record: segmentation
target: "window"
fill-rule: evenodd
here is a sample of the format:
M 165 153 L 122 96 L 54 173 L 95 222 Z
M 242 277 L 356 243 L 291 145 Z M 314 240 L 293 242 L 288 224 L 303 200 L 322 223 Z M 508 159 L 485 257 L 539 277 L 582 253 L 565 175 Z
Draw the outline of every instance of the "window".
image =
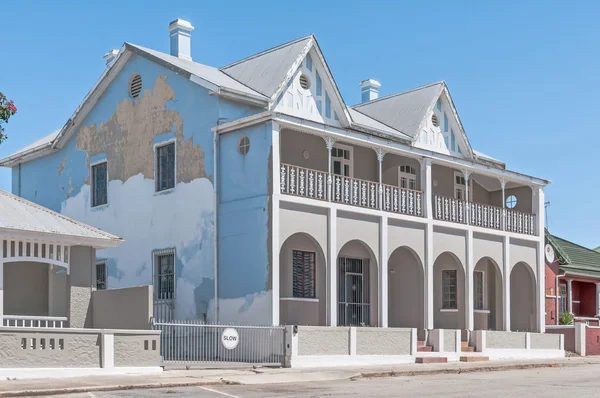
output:
M 315 298 L 315 253 L 303 251 L 293 250 L 293 297 L 300 298 Z
M 438 111 L 441 111 L 442 110 L 441 101 L 438 97 L 438 99 L 436 105 Z
M 457 309 L 457 270 L 442 270 L 443 286 L 443 302 L 442 309 Z
M 466 200 L 466 181 L 463 174 L 460 172 L 455 172 L 454 175 L 455 180 L 454 183 L 454 195 L 456 199 L 462 200 Z M 471 179 L 469 179 L 469 198 L 472 202 L 472 195 L 473 191 L 472 188 Z
M 326 99 L 325 106 L 325 115 L 327 118 L 331 118 L 331 101 L 327 93 L 325 95 Z
M 565 284 L 560 284 L 559 289 L 560 294 L 559 295 L 560 314 L 559 315 L 568 311 L 567 302 L 567 285 Z
M 174 188 L 175 184 L 175 143 L 171 143 L 156 148 L 156 160 L 157 168 L 156 191 L 161 191 Z
M 107 162 L 103 162 L 92 166 L 92 207 L 94 207 L 102 205 L 107 204 Z
M 481 271 L 474 271 L 474 309 L 479 310 L 484 310 L 484 273 Z
M 162 300 L 169 300 L 174 299 L 175 295 L 175 254 L 174 249 L 167 249 L 167 250 L 154 251 L 155 271 L 155 290 L 157 299 Z
M 507 197 L 506 202 L 506 207 L 510 209 L 513 209 L 517 204 L 517 200 L 516 196 L 512 195 L 511 195 Z
M 308 55 L 307 53 L 306 58 L 306 68 L 310 71 L 312 71 L 312 59 L 309 53 Z
M 407 189 L 416 190 L 416 173 L 415 168 L 407 165 L 399 166 L 399 187 Z
M 452 152 L 455 152 L 456 150 L 456 142 L 455 135 L 453 131 L 453 129 L 451 129 L 451 143 L 450 148 Z
M 99 290 L 106 290 L 107 286 L 106 280 L 107 278 L 107 262 L 104 258 L 104 260 L 97 260 L 96 263 L 96 289 Z
M 316 95 L 321 96 L 322 94 L 322 82 L 319 74 L 317 71 L 316 76 Z
M 352 177 L 352 159 L 353 151 L 352 147 L 344 145 L 337 145 L 332 148 L 331 160 L 332 158 L 332 169 L 334 174 Z
M 444 115 L 444 131 L 447 132 L 448 130 L 448 118 L 445 112 Z
M 250 146 L 250 142 L 248 138 L 249 137 L 244 136 L 242 137 L 241 137 L 238 143 L 238 150 L 240 154 L 245 155 L 249 152 Z

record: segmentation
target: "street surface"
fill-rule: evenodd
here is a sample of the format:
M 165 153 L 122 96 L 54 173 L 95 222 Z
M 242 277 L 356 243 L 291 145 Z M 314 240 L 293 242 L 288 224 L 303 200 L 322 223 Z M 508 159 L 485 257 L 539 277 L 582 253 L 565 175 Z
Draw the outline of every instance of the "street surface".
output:
M 600 365 L 585 365 L 587 366 L 470 373 L 447 375 L 382 378 L 304 383 L 282 384 L 242 385 L 175 388 L 169 389 L 133 390 L 113 392 L 100 392 L 68 395 L 69 398 L 150 397 L 173 397 L 224 398 L 315 397 L 472 397 L 541 397 L 596 396 L 600 390 Z

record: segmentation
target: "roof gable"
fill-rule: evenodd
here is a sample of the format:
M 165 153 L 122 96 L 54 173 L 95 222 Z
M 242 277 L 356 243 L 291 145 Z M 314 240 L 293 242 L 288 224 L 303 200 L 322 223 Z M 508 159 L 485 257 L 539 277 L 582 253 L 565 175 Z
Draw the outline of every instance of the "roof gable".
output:
M 600 253 L 594 250 L 590 249 L 553 235 L 546 231 L 546 237 L 549 243 L 555 250 L 561 267 L 568 271 L 587 274 L 594 276 L 600 276 Z

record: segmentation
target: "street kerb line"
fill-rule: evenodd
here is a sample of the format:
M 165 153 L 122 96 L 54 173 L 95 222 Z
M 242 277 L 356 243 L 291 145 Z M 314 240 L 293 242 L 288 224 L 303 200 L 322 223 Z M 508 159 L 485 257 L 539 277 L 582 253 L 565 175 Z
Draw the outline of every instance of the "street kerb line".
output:
M 223 392 L 213 389 L 207 387 L 199 386 L 199 388 L 204 390 L 219 394 L 225 396 L 233 398 L 241 398 L 241 397 Z

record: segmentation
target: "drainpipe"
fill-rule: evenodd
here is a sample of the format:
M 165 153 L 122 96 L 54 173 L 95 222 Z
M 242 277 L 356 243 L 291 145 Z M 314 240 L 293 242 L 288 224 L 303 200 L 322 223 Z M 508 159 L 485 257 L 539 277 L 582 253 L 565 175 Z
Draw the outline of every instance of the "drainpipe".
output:
M 21 175 L 22 177 L 21 170 L 21 163 L 19 163 L 18 168 L 18 196 L 21 197 Z
M 214 319 L 214 323 L 219 323 L 219 297 L 218 293 L 219 289 L 218 285 L 219 269 L 219 247 L 218 243 L 219 239 L 218 218 L 219 193 L 218 170 L 219 158 L 218 156 L 220 144 L 220 136 L 218 131 L 213 131 L 213 173 L 214 205 L 214 213 L 213 217 L 214 221 L 214 280 L 215 314 Z M 228 119 L 224 118 L 219 118 L 217 121 L 217 126 L 224 123 L 227 123 Z
M 556 313 L 555 320 L 555 324 L 559 326 L 559 297 L 558 299 L 559 291 L 559 278 L 565 277 L 567 273 L 562 273 L 564 274 L 557 274 L 555 280 L 555 315 Z

